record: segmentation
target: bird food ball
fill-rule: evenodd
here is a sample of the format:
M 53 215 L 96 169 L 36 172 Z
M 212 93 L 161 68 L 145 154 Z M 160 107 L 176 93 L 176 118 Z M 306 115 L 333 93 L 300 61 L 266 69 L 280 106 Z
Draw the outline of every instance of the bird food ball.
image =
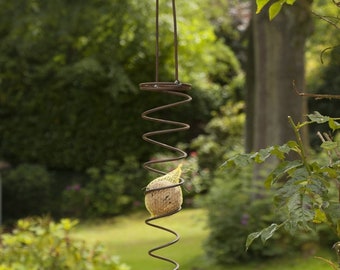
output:
M 167 180 L 161 180 L 159 181 L 152 182 L 146 187 L 145 204 L 147 209 L 152 216 L 159 216 L 169 214 L 176 211 L 180 209 L 183 201 L 181 187 L 179 186 L 157 190 L 152 190 L 155 189 L 171 186 L 174 184 Z

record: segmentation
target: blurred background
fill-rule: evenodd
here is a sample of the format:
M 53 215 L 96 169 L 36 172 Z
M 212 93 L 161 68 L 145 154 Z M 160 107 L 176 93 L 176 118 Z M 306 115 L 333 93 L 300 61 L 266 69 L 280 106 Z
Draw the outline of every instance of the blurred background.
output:
M 83 224 L 77 234 L 96 240 L 96 232 L 109 229 L 95 226 L 115 226 L 118 220 L 139 220 L 145 216 L 143 187 L 154 177 L 142 168 L 143 162 L 172 154 L 141 140 L 142 134 L 160 127 L 141 119 L 140 115 L 143 111 L 169 102 L 164 97 L 139 91 L 139 83 L 153 81 L 155 70 L 155 1 L 137 0 L 84 0 L 64 1 L 17 0 L 0 2 L 0 169 L 2 184 L 2 224 L 6 231 L 20 218 L 49 215 L 53 220 L 67 217 L 81 220 Z M 299 1 L 293 6 L 286 5 L 275 19 L 269 22 L 267 10 L 255 15 L 254 3 L 249 1 L 193 0 L 177 2 L 179 41 L 179 75 L 182 82 L 192 84 L 192 102 L 169 112 L 165 117 L 189 123 L 192 129 L 161 139 L 185 150 L 189 156 L 184 162 L 184 219 L 189 223 L 197 219 L 199 231 L 194 237 L 198 241 L 188 246 L 199 246 L 199 251 L 185 256 L 194 260 L 195 256 L 209 258 L 214 264 L 225 265 L 284 255 L 293 251 L 308 256 L 335 241 L 332 232 L 322 231 L 312 234 L 301 234 L 296 239 L 282 232 L 268 245 L 256 244 L 246 253 L 244 246 L 246 235 L 261 228 L 274 219 L 274 210 L 268 196 L 262 194 L 254 201 L 253 190 L 257 185 L 251 168 L 240 171 L 227 171 L 220 167 L 227 158 L 244 151 L 256 151 L 269 145 L 282 144 L 294 137 L 287 121 L 288 114 L 298 121 L 303 121 L 305 113 L 316 111 L 334 117 L 340 117 L 340 105 L 338 100 L 309 100 L 299 97 L 294 90 L 293 81 L 300 92 L 338 94 L 340 89 L 339 22 L 339 8 L 331 1 Z M 160 80 L 173 82 L 173 47 L 171 1 L 160 1 Z M 318 153 L 320 143 L 315 135 L 317 127 L 312 127 L 304 133 L 312 152 Z M 109 246 L 129 264 L 128 259 L 114 244 L 110 242 Z M 187 269 L 204 269 L 198 258 L 199 266 L 188 264 Z M 168 164 L 168 171 L 175 166 Z

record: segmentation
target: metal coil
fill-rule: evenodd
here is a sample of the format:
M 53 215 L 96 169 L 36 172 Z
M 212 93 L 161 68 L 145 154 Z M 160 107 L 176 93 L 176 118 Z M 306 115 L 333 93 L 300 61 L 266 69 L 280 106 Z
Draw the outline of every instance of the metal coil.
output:
M 158 130 L 145 133 L 142 137 L 145 141 L 159 146 L 175 153 L 174 157 L 148 161 L 143 164 L 143 167 L 148 170 L 163 175 L 167 173 L 156 169 L 152 165 L 159 163 L 178 161 L 187 157 L 187 153 L 180 149 L 162 142 L 156 140 L 152 137 L 162 134 L 168 134 L 187 130 L 191 127 L 188 124 L 176 121 L 154 117 L 151 115 L 157 112 L 170 109 L 170 108 L 179 106 L 192 100 L 191 96 L 183 92 L 190 89 L 191 85 L 187 84 L 183 84 L 177 81 L 173 83 L 169 82 L 153 82 L 140 84 L 140 89 L 146 91 L 155 92 L 163 94 L 178 96 L 182 98 L 180 101 L 175 102 L 150 109 L 142 113 L 142 118 L 145 120 L 174 126 L 171 128 Z M 151 249 L 148 253 L 152 257 L 172 263 L 175 267 L 174 270 L 179 269 L 179 264 L 174 260 L 155 254 L 155 252 L 174 244 L 179 241 L 180 237 L 177 232 L 165 227 L 153 223 L 155 220 L 172 215 L 180 211 L 181 209 L 159 216 L 152 217 L 145 220 L 145 223 L 148 225 L 172 234 L 175 236 L 174 240 Z M 152 192 L 156 190 L 174 188 L 183 185 L 185 179 L 181 178 L 178 184 L 174 184 L 170 186 L 148 190 L 146 192 Z
M 160 135 L 173 133 L 183 131 L 191 128 L 188 124 L 172 120 L 151 116 L 155 113 L 179 106 L 192 100 L 192 98 L 184 92 L 190 89 L 192 85 L 179 82 L 178 61 L 178 44 L 177 33 L 176 10 L 175 0 L 172 0 L 173 25 L 174 51 L 174 68 L 175 82 L 159 82 L 159 4 L 159 0 L 156 0 L 156 19 L 155 23 L 156 27 L 156 40 L 155 53 L 156 57 L 155 62 L 155 82 L 148 82 L 139 84 L 141 90 L 169 95 L 177 96 L 181 100 L 171 103 L 150 109 L 142 113 L 142 118 L 145 120 L 173 126 L 172 128 L 153 131 L 143 134 L 142 138 L 146 141 L 171 151 L 174 153 L 174 157 L 148 161 L 143 164 L 144 168 L 150 171 L 158 174 L 165 175 L 166 173 L 152 166 L 158 163 L 162 163 L 178 161 L 187 157 L 186 152 L 180 149 L 165 143 L 156 140 L 154 137 Z M 179 241 L 180 237 L 177 232 L 160 225 L 153 223 L 155 220 L 172 215 L 180 211 L 182 209 L 178 209 L 175 211 L 145 219 L 146 224 L 174 235 L 174 240 L 151 249 L 148 253 L 152 257 L 174 264 L 174 270 L 179 269 L 179 264 L 175 261 L 171 259 L 155 254 L 155 252 L 174 244 Z M 166 189 L 177 188 L 183 185 L 184 179 L 180 178 L 179 183 L 159 188 L 154 188 L 146 190 L 146 194 L 154 191 Z

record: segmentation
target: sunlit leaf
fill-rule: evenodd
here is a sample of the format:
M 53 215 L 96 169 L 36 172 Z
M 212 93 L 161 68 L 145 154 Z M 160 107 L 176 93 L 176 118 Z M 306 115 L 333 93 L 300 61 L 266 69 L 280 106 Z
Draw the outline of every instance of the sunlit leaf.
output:
M 318 223 L 316 224 L 325 223 L 328 221 L 325 213 L 322 209 L 317 208 L 315 211 L 314 220 L 313 218 L 313 223 Z
M 258 14 L 269 1 L 270 0 L 256 0 L 257 10 L 256 9 L 256 14 Z
M 282 1 L 278 1 L 274 3 L 270 6 L 269 11 L 269 19 L 272 20 L 276 17 L 282 8 L 283 4 Z
M 334 131 L 338 129 L 340 129 L 340 123 L 336 122 L 334 119 L 330 118 L 329 121 L 329 127 Z

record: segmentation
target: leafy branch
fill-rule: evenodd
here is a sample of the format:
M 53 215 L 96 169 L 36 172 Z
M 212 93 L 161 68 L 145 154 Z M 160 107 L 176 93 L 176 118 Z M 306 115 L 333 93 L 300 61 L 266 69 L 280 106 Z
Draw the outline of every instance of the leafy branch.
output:
M 316 112 L 307 116 L 309 120 L 301 123 L 294 123 L 291 117 L 287 118 L 294 131 L 296 139 L 279 146 L 271 146 L 253 153 L 247 153 L 239 154 L 227 160 L 224 165 L 232 167 L 242 167 L 256 163 L 260 164 L 265 162 L 269 158 L 274 156 L 277 160 L 277 165 L 267 175 L 264 180 L 264 185 L 268 188 L 274 188 L 274 202 L 278 211 L 283 217 L 283 221 L 279 224 L 273 223 L 269 226 L 259 231 L 250 234 L 247 239 L 246 244 L 247 250 L 254 240 L 258 238 L 264 243 L 273 236 L 275 232 L 282 228 L 293 234 L 298 230 L 309 231 L 313 230 L 317 224 L 326 224 L 340 236 L 340 205 L 339 201 L 331 201 L 328 195 L 332 183 L 337 180 L 340 172 L 339 149 L 339 143 L 332 141 L 330 137 L 326 137 L 322 136 L 321 148 L 327 152 L 330 157 L 334 151 L 336 159 L 330 158 L 328 163 L 321 160 L 312 160 L 307 154 L 305 150 L 305 146 L 300 133 L 301 128 L 314 123 L 319 124 L 328 123 L 328 125 L 334 132 L 340 128 L 339 118 L 332 118 Z M 295 159 L 291 159 L 291 155 L 287 156 L 290 152 L 297 154 Z M 340 197 L 340 188 L 338 191 Z

